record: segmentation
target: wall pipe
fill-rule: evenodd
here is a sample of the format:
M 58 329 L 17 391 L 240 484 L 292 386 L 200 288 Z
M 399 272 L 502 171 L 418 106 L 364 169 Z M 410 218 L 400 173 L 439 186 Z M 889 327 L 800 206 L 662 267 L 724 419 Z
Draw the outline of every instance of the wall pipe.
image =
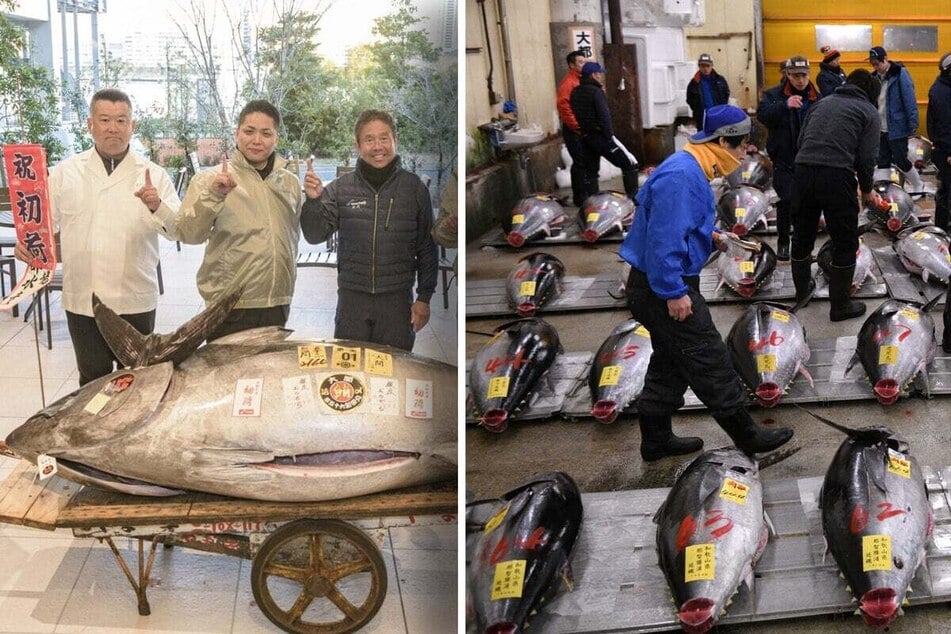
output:
M 489 64 L 489 70 L 486 78 L 487 84 L 489 105 L 494 105 L 499 102 L 493 86 L 494 63 L 492 53 L 491 43 L 487 23 L 487 19 L 485 9 L 485 0 L 476 0 L 481 9 L 485 43 Z

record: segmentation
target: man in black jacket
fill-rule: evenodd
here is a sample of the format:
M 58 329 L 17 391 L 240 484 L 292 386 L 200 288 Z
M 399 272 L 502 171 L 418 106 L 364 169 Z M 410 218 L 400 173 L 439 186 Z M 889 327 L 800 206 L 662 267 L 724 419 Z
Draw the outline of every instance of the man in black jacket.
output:
M 589 196 L 598 193 L 600 160 L 602 156 L 614 165 L 621 169 L 623 182 L 626 194 L 633 200 L 638 190 L 638 176 L 636 166 L 614 139 L 612 121 L 603 87 L 605 69 L 596 62 L 588 62 L 583 65 L 581 83 L 572 90 L 569 101 L 581 133 L 583 162 Z
M 936 167 L 939 185 L 936 193 L 935 204 L 935 224 L 942 229 L 948 230 L 949 210 L 949 189 L 951 189 L 951 53 L 946 53 L 939 62 L 939 74 L 929 91 L 929 97 L 927 113 L 927 135 L 933 144 L 932 161 Z
M 390 114 L 379 110 L 366 110 L 360 114 L 355 127 L 356 146 L 359 156 L 355 172 L 342 175 L 324 188 L 308 160 L 305 188 L 316 188 L 321 197 L 306 202 L 302 209 L 301 227 L 308 243 L 321 243 L 339 229 L 338 252 L 338 293 L 334 337 L 390 345 L 407 350 L 414 348 L 415 336 L 430 320 L 429 302 L 435 290 L 438 270 L 437 248 L 432 238 L 433 208 L 428 190 L 416 175 L 403 169 L 396 153 L 396 125 Z
M 794 160 L 798 149 L 798 139 L 802 124 L 811 106 L 819 99 L 819 95 L 809 78 L 810 64 L 804 56 L 795 56 L 786 61 L 785 76 L 781 83 L 765 92 L 757 110 L 757 119 L 768 128 L 767 150 L 774 167 L 773 184 L 779 199 L 777 206 L 777 224 L 778 236 L 777 259 L 788 262 L 793 191 Z
M 820 65 L 820 71 L 816 80 L 817 87 L 820 93 L 820 98 L 828 96 L 832 94 L 836 88 L 845 83 L 846 79 L 846 75 L 840 66 L 840 52 L 828 45 L 821 47 L 820 51 L 823 55 L 823 59 Z
M 705 53 L 698 58 L 698 70 L 688 84 L 686 92 L 686 100 L 691 109 L 693 118 L 698 130 L 703 128 L 704 118 L 704 112 L 711 107 L 728 103 L 730 94 L 729 86 L 725 78 L 716 72 L 713 65 L 713 57 Z

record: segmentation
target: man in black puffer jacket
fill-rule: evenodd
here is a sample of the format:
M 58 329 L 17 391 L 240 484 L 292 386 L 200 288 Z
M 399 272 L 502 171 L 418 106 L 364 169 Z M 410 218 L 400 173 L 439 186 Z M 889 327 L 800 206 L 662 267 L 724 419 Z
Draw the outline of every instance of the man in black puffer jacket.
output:
M 949 210 L 949 189 L 951 189 L 951 53 L 946 53 L 939 62 L 939 74 L 929 91 L 929 97 L 927 113 L 927 134 L 933 145 L 932 160 L 937 170 L 939 185 L 936 193 L 935 206 L 935 224 L 942 229 L 948 230 Z
M 356 146 L 359 156 L 355 171 L 341 176 L 324 188 L 309 162 L 304 186 L 318 188 L 320 199 L 307 201 L 302 210 L 301 227 L 306 240 L 313 244 L 323 242 L 338 229 L 338 293 L 334 337 L 390 345 L 407 350 L 414 348 L 415 336 L 430 320 L 429 302 L 435 290 L 438 270 L 437 248 L 432 238 L 433 208 L 428 190 L 416 175 L 401 168 L 400 159 L 396 154 L 396 125 L 390 114 L 379 110 L 366 110 L 360 114 L 355 127 Z
M 846 80 L 846 75 L 840 65 L 840 52 L 828 45 L 821 47 L 820 51 L 824 56 L 820 66 L 820 71 L 817 77 L 816 82 L 821 98 L 831 95 L 837 87 L 844 84 Z

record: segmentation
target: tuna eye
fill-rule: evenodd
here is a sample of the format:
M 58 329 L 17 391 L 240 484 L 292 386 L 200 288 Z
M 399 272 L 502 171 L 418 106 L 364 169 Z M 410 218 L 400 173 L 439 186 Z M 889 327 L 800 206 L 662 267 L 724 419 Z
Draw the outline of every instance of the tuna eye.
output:
M 902 559 L 897 557 L 896 557 L 892 559 L 897 570 L 898 569 L 902 569 L 904 565 Z

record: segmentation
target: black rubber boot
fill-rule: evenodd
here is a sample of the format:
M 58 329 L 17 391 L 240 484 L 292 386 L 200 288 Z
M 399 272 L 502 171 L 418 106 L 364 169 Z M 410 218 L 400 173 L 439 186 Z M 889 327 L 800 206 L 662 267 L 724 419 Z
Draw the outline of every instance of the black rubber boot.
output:
M 866 306 L 860 302 L 851 301 L 850 294 L 855 266 L 854 264 L 843 267 L 832 264 L 830 272 L 829 289 L 829 294 L 831 302 L 830 313 L 830 320 L 834 322 L 846 320 L 861 316 L 866 312 Z
M 672 424 L 670 416 L 651 416 L 640 414 L 639 421 L 642 439 L 640 449 L 642 459 L 646 461 L 654 461 L 665 457 L 686 454 L 698 451 L 703 448 L 703 439 L 696 437 L 678 437 L 672 433 Z
M 639 190 L 638 173 L 637 169 L 625 172 L 622 172 L 622 180 L 625 192 L 632 201 Z
M 778 236 L 776 254 L 778 261 L 786 262 L 790 260 L 790 221 L 788 208 L 784 205 L 781 210 L 777 205 L 777 228 Z
M 951 353 L 951 286 L 950 284 L 945 299 L 945 303 L 943 311 L 943 325 L 944 325 L 941 345 L 944 352 Z
M 794 258 L 791 261 L 791 270 L 796 292 L 796 297 L 797 303 L 805 301 L 815 289 L 815 282 L 812 277 L 811 264 L 811 257 L 807 256 L 806 258 L 801 260 Z
M 732 439 L 736 447 L 749 454 L 766 452 L 774 450 L 781 446 L 791 439 L 794 433 L 792 429 L 786 428 L 767 429 L 755 423 L 746 409 L 740 409 L 729 415 L 713 416 L 717 422 Z

